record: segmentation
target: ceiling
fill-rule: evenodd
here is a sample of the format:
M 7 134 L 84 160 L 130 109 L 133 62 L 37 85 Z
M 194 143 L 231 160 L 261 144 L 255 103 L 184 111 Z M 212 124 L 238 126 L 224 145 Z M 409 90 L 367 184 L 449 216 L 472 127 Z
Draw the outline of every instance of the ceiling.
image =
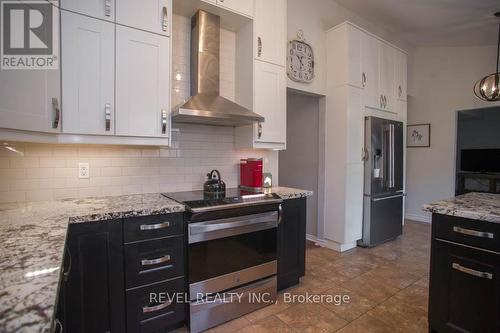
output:
M 498 24 L 500 19 L 494 17 L 494 13 L 500 10 L 500 0 L 334 0 L 338 3 L 370 21 L 383 27 L 390 32 L 396 34 L 400 38 L 416 46 L 450 46 L 489 45 L 496 44 L 498 37 Z

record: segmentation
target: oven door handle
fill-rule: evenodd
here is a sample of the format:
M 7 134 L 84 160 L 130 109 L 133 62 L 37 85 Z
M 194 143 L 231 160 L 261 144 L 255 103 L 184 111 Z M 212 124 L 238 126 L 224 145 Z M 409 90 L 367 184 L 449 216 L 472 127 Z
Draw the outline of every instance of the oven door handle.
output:
M 235 217 L 223 219 L 200 222 L 189 223 L 189 243 L 199 242 L 200 241 L 219 238 L 234 235 L 273 228 L 276 228 L 278 223 L 278 212 L 276 211 L 250 215 L 249 216 Z

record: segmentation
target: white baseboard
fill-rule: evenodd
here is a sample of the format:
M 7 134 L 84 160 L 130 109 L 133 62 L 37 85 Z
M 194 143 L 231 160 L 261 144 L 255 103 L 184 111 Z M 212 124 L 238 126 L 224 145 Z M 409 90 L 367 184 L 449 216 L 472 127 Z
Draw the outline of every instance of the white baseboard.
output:
M 356 242 L 345 243 L 343 244 L 328 240 L 324 240 L 324 246 L 335 251 L 339 252 L 343 252 L 351 249 L 357 247 L 357 242 L 355 241 Z
M 357 241 L 353 242 L 342 244 L 329 240 L 325 239 L 321 239 L 314 235 L 308 234 L 306 234 L 306 239 L 314 243 L 319 246 L 328 248 L 338 252 L 343 252 L 351 249 L 356 247 L 357 245 Z
M 406 213 L 405 215 L 405 219 L 410 220 L 421 222 L 430 223 L 432 222 L 431 217 L 431 216 L 426 215 L 412 214 Z
M 323 239 L 319 239 L 317 236 L 309 234 L 306 234 L 306 239 L 310 241 L 315 243 L 316 245 L 324 247 L 325 245 L 325 241 Z

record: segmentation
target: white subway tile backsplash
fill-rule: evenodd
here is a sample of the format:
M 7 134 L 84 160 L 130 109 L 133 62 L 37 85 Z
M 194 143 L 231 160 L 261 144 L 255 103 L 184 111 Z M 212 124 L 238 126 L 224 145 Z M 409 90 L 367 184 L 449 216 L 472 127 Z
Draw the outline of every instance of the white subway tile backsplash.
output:
M 54 196 L 53 191 L 52 189 L 39 189 L 37 190 L 31 190 L 26 192 L 26 201 L 47 201 L 54 200 Z
M 57 167 L 61 168 L 62 167 L 66 167 L 66 159 L 62 157 L 40 157 L 39 162 L 39 166 L 43 168 L 52 167 Z
M 10 159 L 10 167 L 14 169 L 19 168 L 34 168 L 39 167 L 39 158 L 37 157 L 14 157 Z

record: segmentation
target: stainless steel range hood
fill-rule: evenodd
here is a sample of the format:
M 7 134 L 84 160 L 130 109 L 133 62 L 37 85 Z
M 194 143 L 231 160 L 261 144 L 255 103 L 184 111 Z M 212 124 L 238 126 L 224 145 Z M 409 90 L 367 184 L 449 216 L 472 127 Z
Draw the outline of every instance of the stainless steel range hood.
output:
M 172 113 L 172 121 L 179 123 L 192 123 L 231 126 L 238 126 L 251 124 L 264 121 L 263 117 L 219 95 L 219 79 L 220 25 L 220 17 L 200 10 L 192 17 L 191 24 L 191 98 Z

